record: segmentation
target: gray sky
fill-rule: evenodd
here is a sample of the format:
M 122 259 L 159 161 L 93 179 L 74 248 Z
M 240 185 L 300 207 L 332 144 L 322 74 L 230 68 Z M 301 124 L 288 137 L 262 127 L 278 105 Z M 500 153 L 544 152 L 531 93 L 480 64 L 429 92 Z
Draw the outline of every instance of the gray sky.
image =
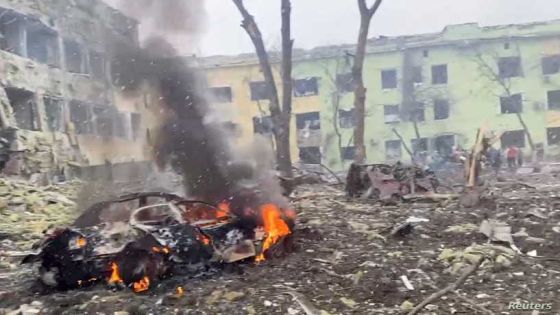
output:
M 441 31 L 445 25 L 471 22 L 477 22 L 481 25 L 489 25 L 521 23 L 543 20 L 560 19 L 560 0 L 385 0 L 372 22 L 370 36 L 384 35 L 389 36 Z M 311 48 L 315 46 L 356 42 L 359 18 L 356 0 L 292 0 L 293 11 L 292 22 L 296 48 Z M 185 53 L 192 52 L 198 55 L 233 54 L 253 51 L 252 43 L 245 32 L 240 26 L 241 17 L 231 0 L 206 0 L 206 23 L 199 43 L 190 43 L 178 48 Z M 280 48 L 280 0 L 245 0 L 247 8 L 255 17 L 263 33 L 268 48 Z

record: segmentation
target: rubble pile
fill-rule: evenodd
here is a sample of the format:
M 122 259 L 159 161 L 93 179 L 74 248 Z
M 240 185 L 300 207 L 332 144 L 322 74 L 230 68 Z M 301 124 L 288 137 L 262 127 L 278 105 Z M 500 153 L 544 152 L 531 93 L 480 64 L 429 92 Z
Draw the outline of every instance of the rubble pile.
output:
M 476 261 L 485 258 L 479 268 L 457 289 L 428 304 L 420 314 L 518 314 L 519 310 L 508 310 L 509 303 L 553 303 L 553 310 L 558 308 L 556 296 L 560 290 L 560 261 L 557 256 L 560 249 L 560 199 L 556 192 L 560 188 L 553 174 L 501 175 L 499 181 L 487 180 L 487 191 L 479 206 L 463 209 L 458 200 L 420 201 L 404 202 L 394 205 L 370 200 L 348 199 L 345 191 L 336 186 L 318 184 L 298 186 L 291 199 L 298 216 L 294 231 L 296 253 L 257 264 L 252 261 L 216 273 L 209 270 L 209 276 L 183 277 L 178 275 L 161 283 L 145 294 L 137 294 L 126 290 L 113 292 L 102 286 L 89 289 L 66 292 L 49 292 L 38 295 L 30 282 L 32 271 L 21 265 L 17 275 L 0 273 L 0 279 L 7 284 L 0 291 L 0 312 L 18 314 L 31 310 L 46 313 L 73 314 L 83 313 L 112 314 L 220 314 L 406 314 L 430 295 L 456 282 Z
M 19 249 L 28 249 L 32 243 L 43 237 L 43 231 L 51 227 L 70 224 L 79 214 L 75 208 L 75 199 L 81 186 L 80 181 L 72 181 L 44 186 L 31 185 L 28 181 L 3 177 L 5 178 L 0 178 L 0 238 L 15 242 Z

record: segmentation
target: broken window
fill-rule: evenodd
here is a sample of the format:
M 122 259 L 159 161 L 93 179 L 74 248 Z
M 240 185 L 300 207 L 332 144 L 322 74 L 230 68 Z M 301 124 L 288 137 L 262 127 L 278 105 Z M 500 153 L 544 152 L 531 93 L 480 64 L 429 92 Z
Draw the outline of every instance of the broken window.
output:
M 38 118 L 34 95 L 32 92 L 23 89 L 11 88 L 5 88 L 6 93 L 10 102 L 17 125 L 20 129 L 31 130 L 38 130 Z
M 413 107 L 410 114 L 411 116 L 411 120 L 414 121 L 418 122 L 425 121 L 425 108 L 423 103 L 415 103 Z
M 111 137 L 115 135 L 114 129 L 116 116 L 116 111 L 113 107 L 105 106 L 97 106 L 93 108 L 93 112 L 95 116 L 95 125 L 97 132 L 97 134 L 101 136 L 106 138 Z
M 62 100 L 58 98 L 44 97 L 43 99 L 44 103 L 48 127 L 49 131 L 54 132 L 62 130 L 63 116 L 63 105 Z
M 210 88 L 210 95 L 211 101 L 218 103 L 231 103 L 232 101 L 232 91 L 231 87 L 227 86 L 223 87 L 214 87 Z
M 124 113 L 118 113 L 116 117 L 117 119 L 115 120 L 116 124 L 115 129 L 116 133 L 115 135 L 120 138 L 125 139 L 129 139 L 130 123 L 130 117 L 128 114 Z
M 397 88 L 397 70 L 393 69 L 389 70 L 383 70 L 381 73 L 382 85 L 382 89 L 392 89 Z
M 270 116 L 264 116 L 262 117 L 253 117 L 253 121 L 254 133 L 261 134 L 271 134 L 273 131 L 273 122 Z
M 560 72 L 560 55 L 550 55 L 552 56 L 547 56 L 542 58 L 541 62 L 542 66 L 542 71 L 543 75 L 550 75 L 555 74 Z
M 447 65 L 445 64 L 443 65 L 436 65 L 432 66 L 432 84 L 447 84 L 448 82 L 448 78 Z
M 356 125 L 356 120 L 355 109 L 351 109 L 347 110 L 340 110 L 338 111 L 339 119 L 339 124 L 341 128 L 354 128 Z
M 93 76 L 94 77 L 101 80 L 105 80 L 106 78 L 106 60 L 104 55 L 98 52 L 92 51 L 90 51 L 89 58 L 90 71 Z
M 411 141 L 411 145 L 413 152 L 427 152 L 428 150 L 428 139 L 426 138 L 420 138 L 418 139 L 412 139 Z
M 341 158 L 344 160 L 354 160 L 356 151 L 354 146 L 349 146 L 351 147 L 342 147 L 341 150 Z
M 0 49 L 17 55 L 24 56 L 25 54 L 25 44 L 23 40 L 25 32 L 24 21 L 24 17 L 11 11 L 7 9 L 0 9 Z
M 131 124 L 132 136 L 134 141 L 140 139 L 141 135 L 142 127 L 141 129 L 142 123 L 142 118 L 141 114 L 137 113 L 131 113 Z
M 423 57 L 429 57 L 429 50 L 423 50 Z
M 48 64 L 54 66 L 59 66 L 58 40 L 57 39 L 57 33 L 38 22 L 28 24 L 27 29 L 27 57 L 38 62 Z
M 412 82 L 415 83 L 422 83 L 423 81 L 423 75 L 422 71 L 423 71 L 421 66 L 416 66 L 412 68 Z
M 77 101 L 70 101 L 70 119 L 74 126 L 76 134 L 93 134 L 93 119 L 91 109 L 89 105 L 83 102 Z
M 74 73 L 85 73 L 84 64 L 84 57 L 82 49 L 78 43 L 74 41 L 70 40 L 64 40 L 64 46 L 66 71 Z
M 315 77 L 309 77 L 311 78 L 299 79 L 294 81 L 294 96 L 296 97 L 300 97 L 318 95 L 319 93 L 318 83 L 318 79 Z
M 522 103 L 522 95 L 520 94 L 515 94 L 513 95 L 504 97 L 500 97 L 501 112 L 502 114 L 517 113 L 521 113 L 523 108 Z
M 503 149 L 505 149 L 512 145 L 521 148 L 525 147 L 525 131 L 523 130 L 517 130 L 513 131 L 507 131 L 502 134 L 501 139 L 501 145 Z
M 498 62 L 499 74 L 500 78 L 506 78 L 517 77 L 522 75 L 521 66 L 521 61 L 520 57 L 501 57 Z
M 446 100 L 435 100 L 434 103 L 434 120 L 441 120 L 448 119 L 449 117 L 449 102 Z
M 312 130 L 319 130 L 320 128 L 320 116 L 319 112 L 311 112 L 307 113 L 299 114 L 296 115 L 296 119 L 297 129 L 306 129 L 308 128 Z
M 548 109 L 551 110 L 560 110 L 560 90 L 555 90 L 551 91 L 548 91 L 547 93 L 548 105 Z
M 385 141 L 385 150 L 386 160 L 400 160 L 402 155 L 402 144 L 400 140 L 387 140 L 389 141 Z
M 400 122 L 400 115 L 399 106 L 397 105 L 385 105 L 384 108 L 384 119 L 385 123 L 393 123 Z
M 455 146 L 455 136 L 453 135 L 444 135 L 436 137 L 435 136 L 434 142 L 435 150 L 442 156 L 447 156 L 451 155 L 453 151 L 453 147 Z
M 346 73 L 342 74 L 338 74 L 336 78 L 336 82 L 337 88 L 339 92 L 353 92 L 354 90 L 353 76 L 352 73 Z
M 269 89 L 268 84 L 264 81 L 256 81 L 254 82 L 250 82 L 251 100 L 254 101 L 264 100 L 269 99 Z
M 549 146 L 555 145 L 559 145 L 560 143 L 560 127 L 555 127 L 551 128 L 547 128 L 547 142 Z
M 321 164 L 321 155 L 320 148 L 318 147 L 300 147 L 299 150 L 299 159 L 301 163 L 306 164 Z

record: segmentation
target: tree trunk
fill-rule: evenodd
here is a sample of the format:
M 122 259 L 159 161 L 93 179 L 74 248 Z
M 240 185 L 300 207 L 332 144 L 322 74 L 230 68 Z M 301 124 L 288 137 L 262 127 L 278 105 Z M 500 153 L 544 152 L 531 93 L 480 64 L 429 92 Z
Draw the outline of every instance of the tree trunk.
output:
M 276 154 L 278 166 L 282 176 L 291 179 L 293 174 L 291 161 L 290 148 L 290 133 L 291 99 L 288 104 L 288 113 L 283 113 L 280 107 L 279 97 L 268 54 L 265 47 L 260 30 L 253 17 L 245 8 L 242 0 L 232 0 L 237 7 L 242 16 L 243 20 L 241 26 L 244 28 L 254 44 L 256 52 L 263 75 L 268 88 L 269 109 L 274 126 L 273 129 L 276 146 Z M 288 9 L 286 14 L 284 11 L 284 1 L 282 4 L 282 23 L 290 22 L 290 10 Z M 291 78 L 291 38 L 290 45 L 289 60 L 283 60 L 283 62 L 289 62 L 289 75 Z M 287 96 L 291 97 L 291 81 L 289 85 L 290 92 Z M 282 30 L 284 38 L 285 27 L 283 24 Z M 287 33 L 289 39 L 290 34 L 289 25 Z M 287 70 L 283 67 L 283 71 Z
M 354 106 L 356 114 L 356 126 L 354 130 L 354 144 L 356 152 L 355 159 L 356 164 L 365 162 L 367 155 L 364 141 L 365 125 L 365 113 L 366 89 L 363 80 L 363 67 L 365 58 L 367 39 L 371 20 L 383 0 L 376 0 L 374 4 L 371 8 L 367 8 L 366 0 L 358 0 L 358 4 L 360 15 L 360 26 L 356 51 L 354 58 L 354 63 L 352 69 L 352 75 L 355 95 Z
M 292 62 L 293 40 L 291 37 L 291 0 L 282 0 L 281 5 L 281 14 L 282 24 L 281 28 L 282 38 L 282 79 L 283 83 L 282 104 L 282 113 L 281 117 L 283 128 L 276 142 L 282 144 L 277 146 L 277 156 L 280 170 L 285 177 L 293 177 L 291 157 L 290 146 L 290 128 L 292 109 L 293 83 L 292 74 Z

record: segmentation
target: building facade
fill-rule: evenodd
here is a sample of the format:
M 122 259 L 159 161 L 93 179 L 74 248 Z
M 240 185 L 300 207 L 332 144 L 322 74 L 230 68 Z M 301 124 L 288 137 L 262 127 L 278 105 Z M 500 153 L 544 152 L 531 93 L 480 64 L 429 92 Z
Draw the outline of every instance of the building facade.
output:
M 1 165 L 4 173 L 26 175 L 39 173 L 65 172 L 71 169 L 102 165 L 144 161 L 149 159 L 146 131 L 151 124 L 146 92 L 127 93 L 111 74 L 112 57 L 118 52 L 138 49 L 137 22 L 123 15 L 100 0 L 62 0 L 58 1 L 42 0 L 0 0 L 0 118 L 2 137 Z
M 368 162 L 410 160 L 409 152 L 439 152 L 444 155 L 457 145 L 467 148 L 473 145 L 477 130 L 482 127 L 501 135 L 501 147 L 516 145 L 528 153 L 531 146 L 551 157 L 560 155 L 560 20 L 532 24 L 480 27 L 476 24 L 451 25 L 439 33 L 397 37 L 382 37 L 369 40 L 364 68 L 364 79 L 367 90 L 365 136 Z M 294 160 L 311 164 L 322 163 L 336 170 L 344 170 L 354 157 L 352 138 L 354 122 L 351 70 L 353 46 L 318 47 L 308 51 L 294 51 L 294 95 L 292 133 L 292 152 Z M 267 91 L 255 55 L 241 55 L 233 57 L 220 56 L 198 59 L 199 64 L 205 71 L 213 102 L 229 117 L 242 141 L 250 141 L 255 133 L 270 134 L 271 129 L 268 111 Z M 274 69 L 279 79 L 278 56 L 273 55 Z M 530 136 L 524 133 L 524 124 Z

